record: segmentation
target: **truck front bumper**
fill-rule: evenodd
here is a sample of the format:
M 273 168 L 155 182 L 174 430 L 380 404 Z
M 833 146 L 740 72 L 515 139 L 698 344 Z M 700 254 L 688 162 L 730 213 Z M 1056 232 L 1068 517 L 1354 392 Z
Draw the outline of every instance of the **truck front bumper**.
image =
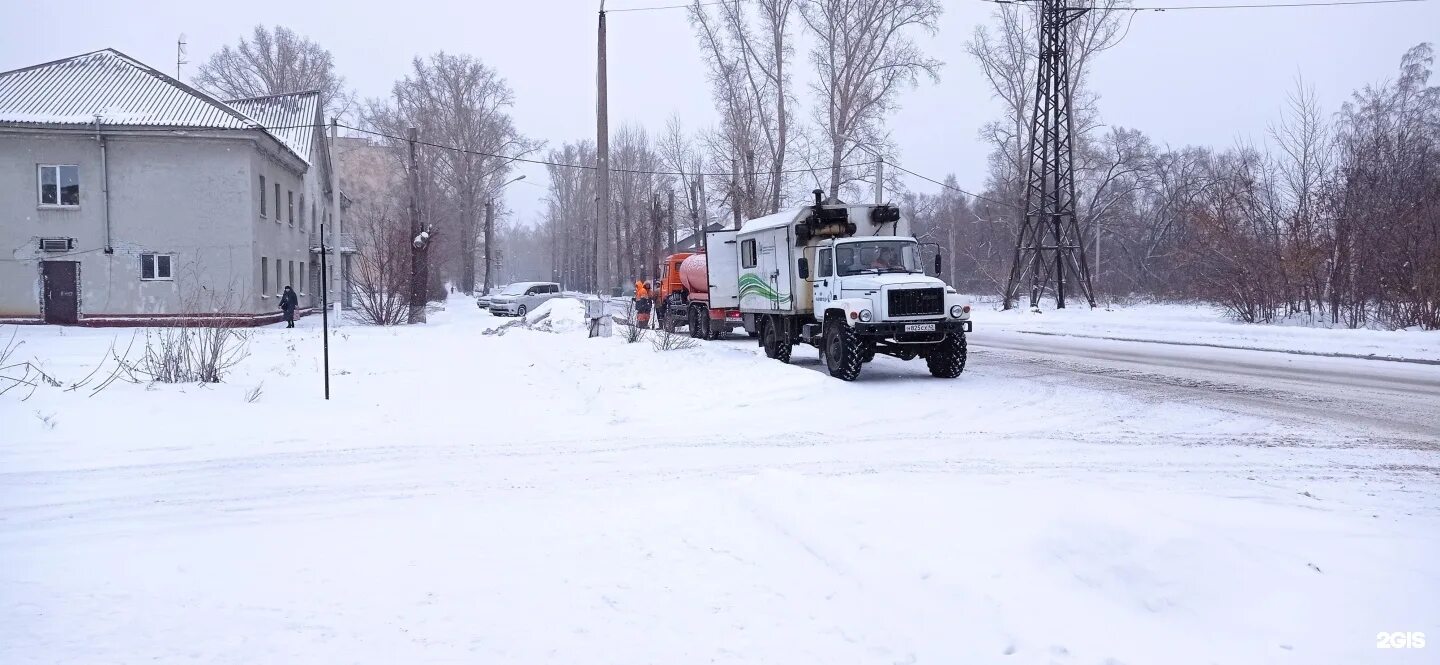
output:
M 902 343 L 923 343 L 941 341 L 947 334 L 968 333 L 972 331 L 972 321 L 947 319 L 942 321 L 925 321 L 856 323 L 852 325 L 860 337 L 886 339 L 893 339 Z M 935 331 L 907 331 L 906 327 L 912 324 L 935 324 Z

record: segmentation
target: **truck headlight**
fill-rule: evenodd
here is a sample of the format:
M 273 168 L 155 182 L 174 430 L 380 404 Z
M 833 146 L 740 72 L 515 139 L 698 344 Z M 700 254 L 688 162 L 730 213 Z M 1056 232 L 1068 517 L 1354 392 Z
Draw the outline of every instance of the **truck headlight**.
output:
M 950 308 L 949 312 L 952 318 L 961 318 L 965 312 L 965 308 L 961 305 L 955 305 Z
M 870 310 L 866 309 L 862 309 L 859 313 L 859 321 L 864 322 L 870 322 L 872 318 L 872 314 Z

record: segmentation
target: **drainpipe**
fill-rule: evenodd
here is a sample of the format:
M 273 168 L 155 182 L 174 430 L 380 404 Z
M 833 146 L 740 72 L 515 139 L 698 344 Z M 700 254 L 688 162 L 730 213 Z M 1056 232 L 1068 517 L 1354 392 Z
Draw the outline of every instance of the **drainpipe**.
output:
M 96 139 L 100 149 L 101 182 L 104 201 L 104 218 L 105 240 L 104 253 L 108 255 L 113 254 L 113 249 L 111 231 L 110 203 L 108 193 L 108 176 L 107 147 L 106 140 L 101 133 L 101 114 L 96 114 L 95 121 Z

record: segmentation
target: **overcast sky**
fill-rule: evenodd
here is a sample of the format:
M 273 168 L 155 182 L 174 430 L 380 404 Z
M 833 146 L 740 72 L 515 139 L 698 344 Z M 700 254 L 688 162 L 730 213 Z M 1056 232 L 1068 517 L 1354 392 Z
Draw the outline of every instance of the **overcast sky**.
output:
M 255 23 L 286 25 L 330 48 L 340 71 L 363 98 L 387 95 L 392 82 L 407 73 L 412 56 L 440 51 L 473 54 L 499 71 L 515 90 L 514 118 L 521 132 L 557 147 L 562 141 L 594 137 L 595 0 L 347 1 L 250 0 L 240 3 L 153 0 L 52 3 L 23 0 L 1 0 L 7 28 L 0 42 L 0 70 L 8 70 L 111 46 L 173 75 L 177 35 L 186 34 L 190 53 L 185 80 L 208 54 L 248 33 Z M 1298 73 L 1313 84 L 1326 111 L 1331 113 L 1358 87 L 1393 77 L 1403 51 L 1422 41 L 1440 42 L 1440 1 L 1354 7 L 1148 12 L 1137 15 L 1126 40 L 1094 61 L 1091 80 L 1106 124 L 1142 129 L 1159 143 L 1229 145 L 1239 140 L 1263 141 Z M 947 0 L 938 35 L 920 40 L 929 53 L 946 63 L 940 82 L 907 92 L 890 123 L 902 166 L 938 179 L 951 172 L 967 190 L 983 188 L 987 152 L 976 132 L 997 111 L 974 63 L 964 54 L 964 44 L 977 25 L 989 21 L 993 7 L 978 0 Z M 715 119 L 703 61 L 683 9 L 610 14 L 610 114 L 612 126 L 634 121 L 657 133 L 671 114 L 679 114 L 690 128 L 711 126 Z M 519 219 L 527 221 L 539 213 L 546 180 L 542 167 L 524 168 L 528 181 L 509 187 L 505 197 Z M 680 0 L 609 0 L 608 9 L 678 4 Z M 1136 0 L 1136 6 L 1215 4 L 1243 0 Z M 804 52 L 797 54 L 796 69 L 803 75 L 811 69 Z M 935 191 L 935 186 L 915 179 L 907 184 L 917 191 Z M 800 87 L 796 95 L 806 104 L 811 93 Z

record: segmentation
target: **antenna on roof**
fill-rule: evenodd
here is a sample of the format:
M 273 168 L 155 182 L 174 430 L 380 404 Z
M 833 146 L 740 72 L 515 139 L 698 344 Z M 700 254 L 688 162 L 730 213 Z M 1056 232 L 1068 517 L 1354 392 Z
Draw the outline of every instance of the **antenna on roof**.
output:
M 182 32 L 177 39 L 176 52 L 176 79 L 181 80 L 181 66 L 190 62 L 184 58 L 187 54 L 187 45 L 185 36 Z

